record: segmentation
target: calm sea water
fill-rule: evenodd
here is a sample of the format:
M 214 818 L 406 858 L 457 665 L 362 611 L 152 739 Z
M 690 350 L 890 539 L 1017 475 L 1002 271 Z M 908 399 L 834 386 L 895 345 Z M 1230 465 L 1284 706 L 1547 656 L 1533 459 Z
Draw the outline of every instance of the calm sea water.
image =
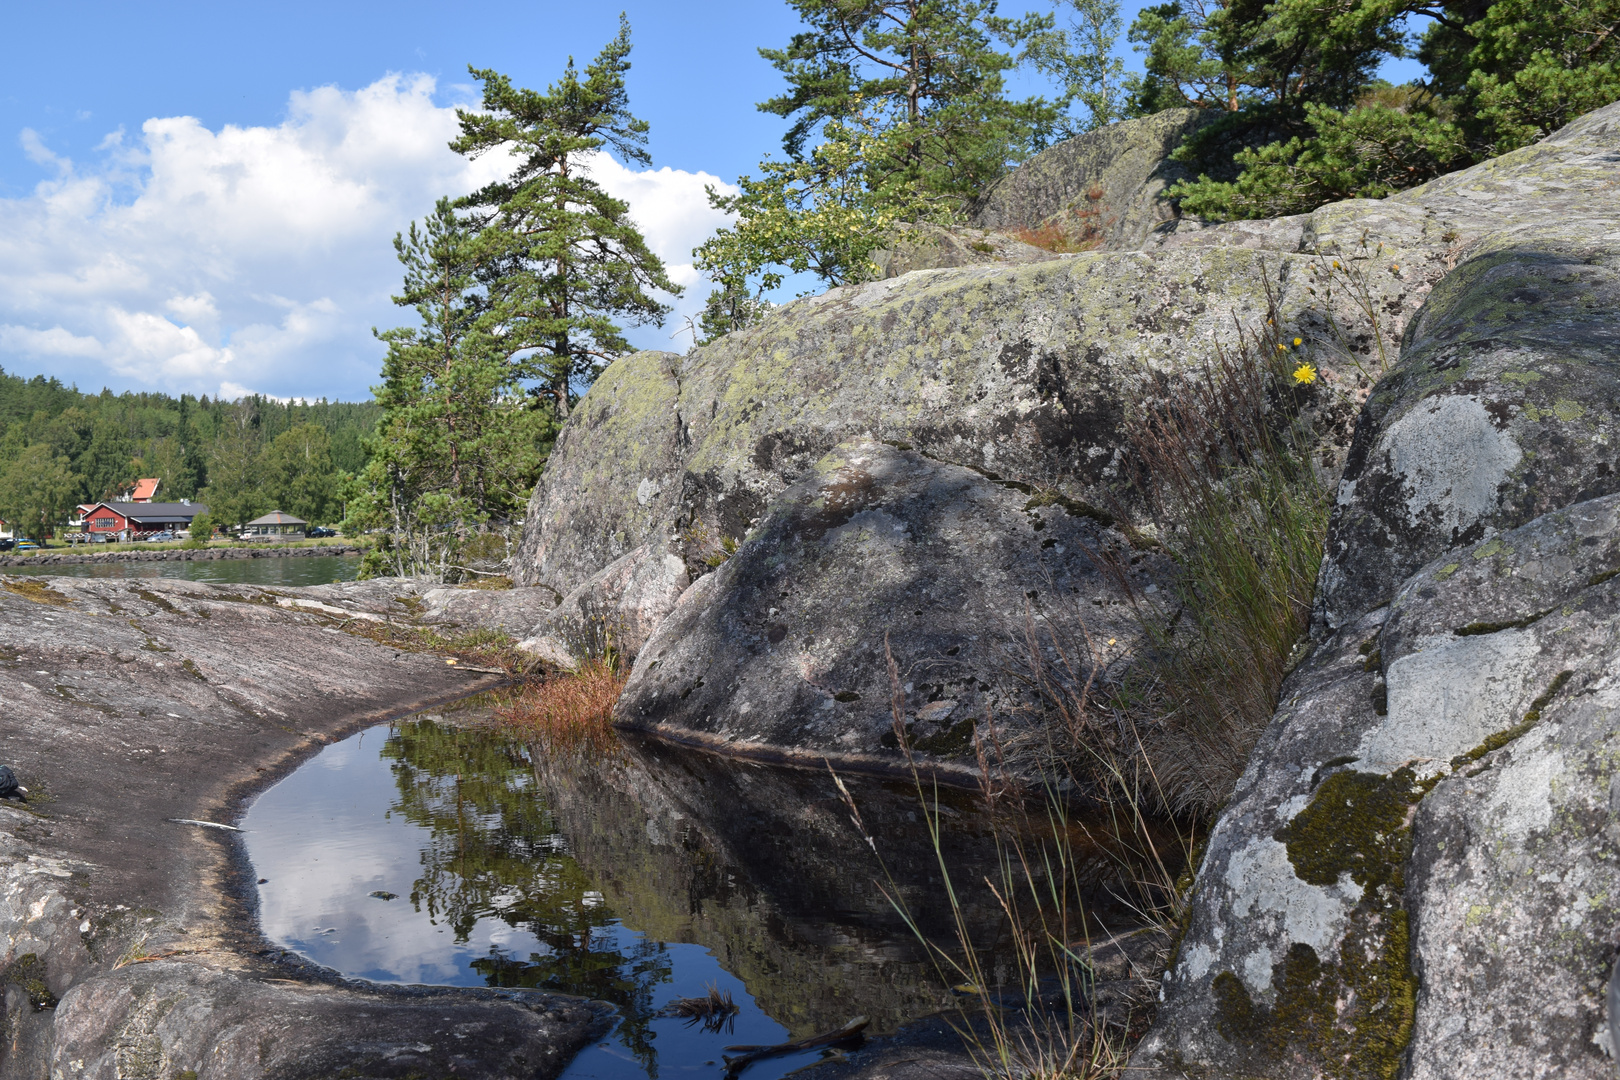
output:
M 285 587 L 314 585 L 353 580 L 359 570 L 360 556 L 289 557 L 149 562 L 109 562 L 82 564 L 0 566 L 0 575 L 11 574 L 47 575 L 92 578 L 174 578 L 220 584 L 242 584 Z

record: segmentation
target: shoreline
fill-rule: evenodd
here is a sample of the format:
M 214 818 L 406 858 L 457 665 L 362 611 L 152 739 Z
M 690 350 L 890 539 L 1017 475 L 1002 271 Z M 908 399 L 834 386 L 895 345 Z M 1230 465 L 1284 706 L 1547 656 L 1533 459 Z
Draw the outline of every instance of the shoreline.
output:
M 275 545 L 258 548 L 239 547 L 194 549 L 172 548 L 147 551 L 132 550 L 92 553 L 64 552 L 45 552 L 30 555 L 0 554 L 0 566 L 77 565 L 107 562 L 199 561 L 272 557 L 329 557 L 362 554 L 359 546 L 335 544 L 305 547 Z

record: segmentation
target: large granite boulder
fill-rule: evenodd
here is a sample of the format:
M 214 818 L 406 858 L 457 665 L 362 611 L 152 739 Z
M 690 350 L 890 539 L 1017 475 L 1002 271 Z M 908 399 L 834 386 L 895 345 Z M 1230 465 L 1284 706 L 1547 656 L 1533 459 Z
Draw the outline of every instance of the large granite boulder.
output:
M 1384 202 L 1382 216 L 1413 234 L 1443 225 L 1457 263 L 1410 325 L 1397 368 L 1375 390 L 1359 422 L 1329 535 L 1310 656 L 1282 687 L 1281 704 L 1208 841 L 1191 898 L 1191 919 L 1165 984 L 1162 1012 L 1134 1060 L 1148 1075 L 1406 1077 L 1613 1076 L 1603 992 L 1620 927 L 1620 834 L 1614 830 L 1615 671 L 1620 671 L 1620 510 L 1612 414 L 1620 336 L 1615 304 L 1620 211 L 1612 181 L 1620 104 L 1585 117 L 1543 143 Z M 1343 206 L 1312 214 L 1307 229 L 1330 223 Z
M 1160 376 L 1197 372 L 1237 339 L 1237 323 L 1253 328 L 1266 320 L 1268 287 L 1284 322 L 1313 337 L 1322 330 L 1325 301 L 1313 291 L 1315 257 L 1229 247 L 1141 252 L 1094 252 L 1031 264 L 922 271 L 796 300 L 749 328 L 686 354 L 640 353 L 618 360 L 598 379 L 561 432 L 529 505 L 512 572 L 520 584 L 567 593 L 618 558 L 645 544 L 664 545 L 683 558 L 695 582 L 758 522 L 770 501 L 843 440 L 867 437 L 907 443 L 931 458 L 1058 493 L 1071 500 L 1110 511 L 1126 478 L 1124 410 Z M 1368 268 L 1369 294 L 1381 315 L 1377 333 L 1359 330 L 1347 356 L 1376 367 L 1379 346 L 1392 353 L 1408 318 L 1446 267 L 1439 258 L 1391 268 L 1383 263 Z M 1347 437 L 1358 377 L 1342 356 L 1324 355 L 1324 366 L 1341 368 L 1346 396 L 1327 395 Z M 1361 326 L 1347 302 L 1336 316 L 1341 326 Z
M 723 565 L 692 588 L 643 649 L 618 707 L 619 722 L 739 754 L 798 755 L 813 761 L 829 756 L 877 767 L 903 768 L 893 710 L 903 710 L 908 743 L 939 758 L 964 757 L 965 780 L 972 777 L 975 725 L 992 715 L 1002 722 L 1030 712 L 1031 646 L 1050 649 L 1052 636 L 1073 651 L 1077 676 L 1128 652 L 1118 641 L 1136 636 L 1125 592 L 1156 589 L 1166 579 L 1164 557 L 1132 551 L 1127 537 L 1081 506 L 955 465 L 936 462 L 916 450 L 859 440 L 842 444 L 768 505 L 764 518 Z M 901 681 L 897 703 L 888 665 L 892 654 Z M 1088 655 L 1087 633 L 1098 654 Z
M 1046 231 L 1066 241 L 1070 250 L 1092 246 L 1122 251 L 1141 247 L 1158 228 L 1178 218 L 1176 207 L 1162 194 L 1172 183 L 1191 176 L 1187 169 L 1168 158 L 1185 137 L 1217 118 L 1218 111 L 1185 108 L 1168 110 L 1152 116 L 1119 122 L 1058 144 L 1038 154 L 990 187 L 974 208 L 970 218 L 976 227 L 1004 231 Z

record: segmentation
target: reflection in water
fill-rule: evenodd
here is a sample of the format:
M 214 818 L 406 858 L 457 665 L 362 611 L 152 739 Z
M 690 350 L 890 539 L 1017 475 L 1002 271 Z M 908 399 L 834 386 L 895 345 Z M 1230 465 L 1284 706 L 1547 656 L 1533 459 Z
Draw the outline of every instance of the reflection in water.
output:
M 297 587 L 355 580 L 361 557 L 352 556 L 268 557 L 259 558 L 146 562 L 107 562 L 57 565 L 17 565 L 0 568 L 3 574 L 32 574 L 90 578 L 170 578 L 218 584 L 243 584 L 276 587 Z
M 884 871 L 851 822 L 828 774 L 741 764 L 671 747 L 626 740 L 616 753 L 553 757 L 466 723 L 488 715 L 476 704 L 453 717 L 429 716 L 336 743 L 260 797 L 244 817 L 244 843 L 260 877 L 261 922 L 268 938 L 347 975 L 382 981 L 537 988 L 607 1000 L 618 1006 L 623 1018 L 611 1041 L 579 1055 L 564 1079 L 648 1077 L 718 1061 L 722 1044 L 778 1042 L 840 1027 L 853 1015 L 866 1014 L 877 1033 L 949 1003 L 949 993 L 878 882 Z M 915 790 L 902 785 L 849 779 L 899 894 L 927 933 L 951 941 L 951 918 Z M 995 872 L 997 852 L 988 819 L 971 796 L 941 794 L 945 853 L 978 943 L 994 957 L 1004 927 L 991 897 L 966 885 Z M 701 996 L 712 984 L 742 1006 L 734 1027 L 717 1034 L 662 1013 L 675 998 Z M 1098 890 L 1089 900 L 1099 919 L 1124 921 L 1106 895 L 1119 879 L 1115 860 L 1093 852 Z M 766 1080 L 815 1057 L 805 1053 L 753 1067 L 748 1080 Z

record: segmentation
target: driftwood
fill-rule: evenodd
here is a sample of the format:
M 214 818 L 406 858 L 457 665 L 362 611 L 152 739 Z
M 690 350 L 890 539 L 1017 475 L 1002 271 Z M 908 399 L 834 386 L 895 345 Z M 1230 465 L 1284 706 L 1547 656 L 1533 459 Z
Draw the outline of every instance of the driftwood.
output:
M 724 1047 L 722 1050 L 736 1052 L 734 1056 L 730 1054 L 723 1055 L 727 1076 L 734 1076 L 749 1065 L 759 1060 L 786 1053 L 792 1053 L 835 1044 L 858 1036 L 869 1023 L 867 1016 L 857 1016 L 839 1030 L 794 1041 L 771 1045 L 737 1045 Z

